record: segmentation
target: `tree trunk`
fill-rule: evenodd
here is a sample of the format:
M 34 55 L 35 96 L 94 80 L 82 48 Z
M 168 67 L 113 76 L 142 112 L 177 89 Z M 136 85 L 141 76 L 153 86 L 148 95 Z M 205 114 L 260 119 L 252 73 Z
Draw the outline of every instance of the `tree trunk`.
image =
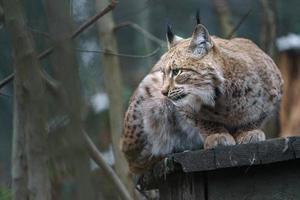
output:
M 151 10 L 151 6 L 150 8 L 144 10 L 142 14 L 138 19 L 139 19 L 139 24 L 146 30 L 151 32 L 150 29 Z M 158 58 L 154 57 L 156 56 L 153 56 L 149 57 L 140 61 L 142 63 L 137 66 L 147 71 L 144 72 L 144 74 L 148 72 L 153 66 Z M 146 54 L 153 51 L 154 48 L 155 50 L 155 46 L 152 41 L 148 40 L 150 39 L 146 37 L 142 37 L 144 38 L 140 41 L 139 40 L 135 41 L 143 44 L 144 42 L 144 54 Z M 136 6 L 136 8 L 141 8 L 146 3 L 143 1 L 134 1 L 134 3 Z
M 262 26 L 261 43 L 261 47 L 272 57 L 274 56 L 274 52 L 275 48 L 274 45 L 276 37 L 276 25 L 275 10 L 275 6 L 276 2 L 275 1 L 265 0 L 259 0 L 261 1 L 262 9 Z
M 262 15 L 262 22 L 261 43 L 261 48 L 269 55 L 274 58 L 274 44 L 276 37 L 276 32 L 275 11 L 275 1 L 265 0 L 260 0 L 261 2 L 263 14 Z M 280 127 L 279 126 L 279 117 L 277 113 L 275 113 L 264 126 L 264 130 L 267 135 L 267 137 L 273 138 L 278 136 Z
M 47 163 L 48 159 L 46 150 L 47 146 L 46 133 L 46 104 L 44 82 L 41 75 L 40 66 L 35 52 L 32 38 L 26 27 L 24 16 L 20 0 L 3 0 L 4 9 L 5 13 L 6 25 L 10 34 L 11 38 L 14 57 L 15 70 L 14 89 L 14 116 L 13 147 L 12 164 L 13 168 L 12 172 L 13 184 L 13 198 L 17 200 L 37 200 L 42 199 L 51 200 L 50 189 L 50 182 Z
M 227 38 L 233 29 L 233 28 L 230 17 L 230 10 L 228 6 L 228 1 L 226 0 L 213 0 L 214 7 L 217 14 L 218 19 L 220 27 L 220 33 L 221 37 Z
M 66 146 L 62 148 L 66 150 L 60 153 L 66 155 L 64 161 L 67 166 L 70 167 L 69 172 L 73 173 L 75 185 L 75 198 L 79 200 L 92 199 L 92 195 L 89 176 L 90 171 L 89 166 L 89 161 L 87 152 L 85 148 L 84 138 L 82 132 L 81 110 L 82 102 L 80 87 L 79 67 L 76 61 L 76 56 L 73 42 L 72 42 L 71 37 L 73 28 L 69 13 L 69 0 L 45 0 L 45 8 L 48 20 L 48 24 L 50 32 L 52 44 L 54 51 L 51 60 L 55 78 L 61 83 L 60 87 L 58 88 L 60 96 L 57 96 L 60 116 L 67 116 L 67 123 L 62 135 L 58 135 Z
M 290 51 L 292 52 L 284 52 L 280 53 L 278 65 L 281 71 L 284 81 L 284 86 L 283 90 L 284 92 L 281 103 L 280 112 L 280 116 L 281 136 L 285 137 L 290 136 L 300 135 L 300 103 L 299 99 L 300 91 L 300 57 L 299 53 Z
M 128 166 L 122 153 L 119 148 L 119 144 L 120 138 L 122 132 L 123 124 L 124 109 L 123 108 L 122 83 L 120 71 L 120 67 L 118 57 L 111 55 L 107 54 L 103 54 L 102 59 L 101 57 L 104 74 L 104 81 L 107 93 L 108 93 L 110 103 L 109 112 L 110 126 L 113 148 L 115 159 L 115 168 L 118 175 L 130 191 L 131 195 L 134 196 L 135 191 L 133 183 L 131 179 L 130 179 Z M 103 49 L 108 52 L 117 52 L 117 42 L 113 31 L 114 23 L 112 13 L 109 13 L 101 19 L 97 24 L 98 28 L 100 42 Z M 96 0 L 96 7 L 98 11 L 102 9 L 110 2 L 107 0 Z

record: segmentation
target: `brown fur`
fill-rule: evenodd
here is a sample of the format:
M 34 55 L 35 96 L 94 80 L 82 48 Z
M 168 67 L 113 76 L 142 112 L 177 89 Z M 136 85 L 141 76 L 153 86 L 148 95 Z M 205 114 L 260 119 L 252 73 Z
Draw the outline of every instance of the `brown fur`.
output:
M 160 131 L 158 127 L 168 130 L 176 127 L 173 131 L 180 131 L 183 150 L 195 148 L 200 142 L 191 145 L 190 138 L 195 136 L 186 136 L 190 130 L 198 133 L 204 141 L 204 148 L 213 148 L 219 145 L 230 145 L 260 141 L 266 138 L 260 128 L 265 119 L 273 113 L 281 98 L 283 82 L 279 71 L 271 58 L 249 40 L 240 38 L 226 40 L 215 37 L 210 37 L 207 31 L 202 25 L 197 25 L 192 38 L 179 40 L 174 44 L 169 44 L 170 48 L 141 83 L 132 97 L 125 119 L 124 133 L 122 137 L 122 149 L 126 156 L 133 172 L 147 169 L 152 164 L 166 155 L 176 151 L 176 147 L 168 148 L 168 152 L 153 155 L 152 140 L 158 140 L 162 138 L 163 133 L 155 134 Z M 174 106 L 169 110 L 164 110 L 159 115 L 157 110 L 168 104 L 163 104 L 167 98 Z M 159 124 L 148 129 L 142 126 L 147 126 L 153 120 L 161 121 L 163 125 Z M 148 99 L 152 99 L 150 109 L 142 103 Z M 170 141 L 170 138 L 163 138 L 171 144 L 178 147 L 178 142 Z M 167 137 L 180 137 L 168 132 Z M 161 142 L 159 148 L 163 148 L 165 143 Z M 165 123 L 165 118 L 172 119 Z M 175 124 L 168 127 L 168 123 Z M 151 110 L 154 110 L 151 118 Z

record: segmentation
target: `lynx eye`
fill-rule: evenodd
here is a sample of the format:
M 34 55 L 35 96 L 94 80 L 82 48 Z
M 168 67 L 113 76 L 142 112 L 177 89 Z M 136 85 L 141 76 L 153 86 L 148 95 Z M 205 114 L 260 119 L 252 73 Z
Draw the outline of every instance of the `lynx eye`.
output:
M 172 72 L 172 76 L 176 76 L 180 74 L 182 71 L 179 69 L 173 69 Z

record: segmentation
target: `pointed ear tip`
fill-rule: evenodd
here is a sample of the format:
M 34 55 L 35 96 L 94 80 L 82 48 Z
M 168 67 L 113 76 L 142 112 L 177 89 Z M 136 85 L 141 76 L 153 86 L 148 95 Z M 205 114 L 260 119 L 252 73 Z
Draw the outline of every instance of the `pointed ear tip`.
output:
M 197 24 L 195 28 L 196 33 L 197 32 L 202 31 L 200 32 L 204 31 L 208 33 L 208 29 L 202 24 Z
M 196 27 L 198 29 L 206 29 L 206 27 L 202 24 L 197 24 Z

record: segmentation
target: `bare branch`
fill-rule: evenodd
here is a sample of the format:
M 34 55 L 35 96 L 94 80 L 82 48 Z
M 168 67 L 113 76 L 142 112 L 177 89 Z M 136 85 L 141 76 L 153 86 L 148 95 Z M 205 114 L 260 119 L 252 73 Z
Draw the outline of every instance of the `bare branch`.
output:
M 13 73 L 9 75 L 8 76 L 1 80 L 0 85 L 0 89 L 3 87 L 11 81 L 12 81 L 14 77 L 14 73 Z
M 136 16 L 140 14 L 146 10 L 151 6 L 151 2 L 153 4 L 158 3 L 152 0 L 145 0 L 147 1 L 143 2 L 144 6 L 137 10 L 133 12 L 129 12 L 122 15 L 120 18 L 125 19 L 131 19 Z
M 90 18 L 84 23 L 75 30 L 71 36 L 72 39 L 76 38 L 81 33 L 92 25 L 99 19 L 109 12 L 114 9 L 117 3 L 115 0 L 113 0 L 109 5 L 97 14 Z M 2 80 L 1 79 L 0 85 L 0 89 L 6 85 L 11 81 L 12 81 L 14 77 L 14 73 L 12 73 Z M 41 60 L 48 56 L 49 55 L 53 52 L 53 47 L 50 47 L 38 55 L 38 59 Z
M 45 32 L 39 30 L 29 27 L 27 27 L 29 31 L 35 34 L 38 34 L 43 36 L 49 39 L 51 38 L 49 34 Z
M 12 96 L 4 93 L 0 93 L 0 97 L 1 96 L 8 98 L 11 98 Z
M 248 17 L 252 11 L 252 8 L 250 9 L 249 10 L 239 21 L 238 24 L 234 27 L 230 33 L 230 34 L 225 38 L 230 39 L 234 36 L 235 33 L 240 27 L 243 23 Z
M 45 83 L 45 85 L 48 91 L 50 91 L 52 94 L 57 95 L 59 93 L 59 89 L 61 89 L 60 86 L 61 86 L 60 82 L 54 79 L 47 73 L 43 70 L 41 70 L 41 76 Z
M 153 51 L 147 54 L 143 55 L 137 55 L 125 54 L 113 52 L 102 50 L 93 50 L 77 49 L 77 50 L 83 53 L 98 53 L 111 55 L 116 56 L 130 58 L 139 59 L 148 58 L 153 56 L 157 54 L 161 48 L 162 47 L 159 47 L 157 48 Z
M 72 35 L 72 39 L 76 38 L 77 36 L 93 24 L 100 18 L 102 17 L 109 12 L 114 9 L 117 3 L 117 1 L 113 0 L 110 4 L 99 13 L 90 18 L 90 19 L 76 29 Z
M 113 170 L 105 161 L 101 153 L 97 148 L 90 138 L 84 130 L 82 130 L 84 137 L 87 149 L 88 149 L 89 154 L 94 161 L 102 168 L 115 185 L 118 190 L 120 195 L 123 200 L 131 200 L 133 199 L 128 192 L 128 191 L 119 178 Z
M 123 27 L 129 26 L 130 27 L 141 33 L 148 39 L 154 42 L 160 46 L 163 47 L 167 47 L 167 43 L 164 41 L 158 38 L 141 27 L 138 24 L 128 21 L 121 23 L 118 25 L 114 27 L 114 31 L 115 31 Z

